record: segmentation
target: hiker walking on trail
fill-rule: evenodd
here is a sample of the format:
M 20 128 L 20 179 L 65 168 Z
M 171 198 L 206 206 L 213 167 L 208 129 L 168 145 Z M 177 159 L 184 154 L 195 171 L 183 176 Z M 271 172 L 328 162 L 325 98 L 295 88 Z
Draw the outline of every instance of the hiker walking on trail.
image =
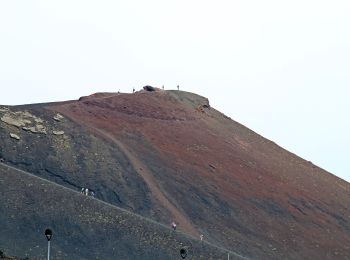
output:
M 92 190 L 91 192 L 91 195 L 94 199 L 95 195 L 95 194 Z
M 88 188 L 86 188 L 85 191 L 85 195 L 88 196 L 89 194 Z
M 85 192 L 85 188 L 82 188 L 81 191 L 82 194 L 86 193 Z
M 203 234 L 200 235 L 200 239 L 202 242 L 203 238 Z
M 171 226 L 175 232 L 176 229 L 176 225 L 177 226 L 175 222 L 172 222 Z

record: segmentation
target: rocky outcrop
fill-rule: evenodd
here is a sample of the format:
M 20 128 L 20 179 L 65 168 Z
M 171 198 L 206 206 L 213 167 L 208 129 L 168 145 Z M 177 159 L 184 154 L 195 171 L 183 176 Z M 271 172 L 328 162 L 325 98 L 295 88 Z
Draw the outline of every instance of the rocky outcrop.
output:
M 65 118 L 60 114 L 58 113 L 52 118 L 56 121 L 60 121 Z
M 57 131 L 53 130 L 53 134 L 56 135 L 64 135 L 64 131 Z
M 17 140 L 20 140 L 20 138 L 17 134 L 11 133 L 10 132 L 10 137 Z
M 9 125 L 14 126 L 18 128 L 22 128 L 23 130 L 28 131 L 32 133 L 35 133 L 46 134 L 46 128 L 43 124 L 44 120 L 32 114 L 27 111 L 21 111 L 13 112 L 7 109 L 5 112 L 5 114 L 1 117 L 1 121 Z
M 1 117 L 1 121 L 3 121 L 3 122 L 13 126 L 20 127 L 24 126 L 31 123 L 31 121 L 24 119 L 20 117 L 16 117 L 15 118 L 14 113 L 8 113 Z
M 30 127 L 22 127 L 23 130 L 32 132 L 33 133 L 39 133 L 46 134 L 47 132 L 46 133 L 46 129 L 43 125 L 37 124 L 37 125 Z

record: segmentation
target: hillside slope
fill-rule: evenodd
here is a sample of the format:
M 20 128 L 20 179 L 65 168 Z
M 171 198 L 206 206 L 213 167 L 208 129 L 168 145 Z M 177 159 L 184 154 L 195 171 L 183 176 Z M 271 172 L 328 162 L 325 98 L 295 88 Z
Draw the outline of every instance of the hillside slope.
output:
M 244 256 L 260 259 L 350 259 L 350 226 L 349 217 L 350 187 L 348 183 L 289 152 L 227 117 L 210 106 L 208 100 L 195 94 L 179 91 L 141 91 L 133 94 L 111 93 L 100 93 L 68 102 L 0 108 L 0 134 L 0 157 L 6 163 L 20 168 L 75 190 L 87 187 L 96 193 L 97 198 L 168 225 L 173 220 L 178 221 L 180 230 L 197 237 L 202 233 L 207 241 L 238 252 Z M 17 135 L 20 139 L 10 138 L 10 133 Z
M 53 230 L 52 247 L 52 259 L 166 259 L 180 259 L 180 248 L 187 248 L 189 259 L 225 259 L 229 252 L 232 259 L 246 259 L 234 253 L 217 248 L 205 242 L 196 240 L 180 232 L 175 232 L 168 228 L 150 220 L 92 198 L 16 169 L 0 163 L 0 206 L 2 210 L 0 217 L 1 228 L 0 245 L 6 251 L 18 255 L 26 256 L 30 259 L 44 259 L 47 247 L 47 242 L 43 231 L 49 227 Z

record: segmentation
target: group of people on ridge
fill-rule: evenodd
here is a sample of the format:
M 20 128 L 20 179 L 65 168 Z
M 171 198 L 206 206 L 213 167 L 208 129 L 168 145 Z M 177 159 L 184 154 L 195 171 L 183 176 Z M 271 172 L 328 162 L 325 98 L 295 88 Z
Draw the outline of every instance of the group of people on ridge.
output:
M 171 224 L 171 228 L 175 231 L 176 231 L 177 224 L 173 221 Z M 201 241 L 203 241 L 204 236 L 203 235 L 202 233 L 200 236 L 199 235 Z
M 82 188 L 81 191 L 81 193 L 87 196 L 90 196 L 95 197 L 95 195 L 94 191 L 89 191 L 89 189 L 87 188 Z

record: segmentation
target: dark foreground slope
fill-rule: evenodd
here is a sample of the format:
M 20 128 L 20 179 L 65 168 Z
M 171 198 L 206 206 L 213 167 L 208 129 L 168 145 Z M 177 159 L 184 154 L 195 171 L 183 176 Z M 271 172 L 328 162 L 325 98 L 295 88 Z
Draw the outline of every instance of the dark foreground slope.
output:
M 350 209 L 350 184 L 344 181 L 276 145 L 210 107 L 208 100 L 195 94 L 178 91 L 162 91 L 148 92 L 142 91 L 132 94 L 102 93 L 82 98 L 78 101 L 0 108 L 0 158 L 7 164 L 21 168 L 42 177 L 76 190 L 86 187 L 96 192 L 97 198 L 168 225 L 173 220 L 178 221 L 180 230 L 198 237 L 203 233 L 205 240 L 256 259 L 350 259 Z
M 0 163 L 0 204 L 1 212 L 0 217 L 1 229 L 0 244 L 4 251 L 9 252 L 13 255 L 25 256 L 31 259 L 44 259 L 47 247 L 46 239 L 43 233 L 46 228 L 52 228 L 54 235 L 52 241 L 52 259 L 181 259 L 179 252 L 182 247 L 188 248 L 188 259 L 226 259 L 229 252 L 219 249 L 207 243 L 193 239 L 179 232 L 175 232 L 157 223 L 104 203 L 100 201 L 18 170 L 7 166 Z M 231 252 L 230 255 L 231 259 L 244 259 Z

